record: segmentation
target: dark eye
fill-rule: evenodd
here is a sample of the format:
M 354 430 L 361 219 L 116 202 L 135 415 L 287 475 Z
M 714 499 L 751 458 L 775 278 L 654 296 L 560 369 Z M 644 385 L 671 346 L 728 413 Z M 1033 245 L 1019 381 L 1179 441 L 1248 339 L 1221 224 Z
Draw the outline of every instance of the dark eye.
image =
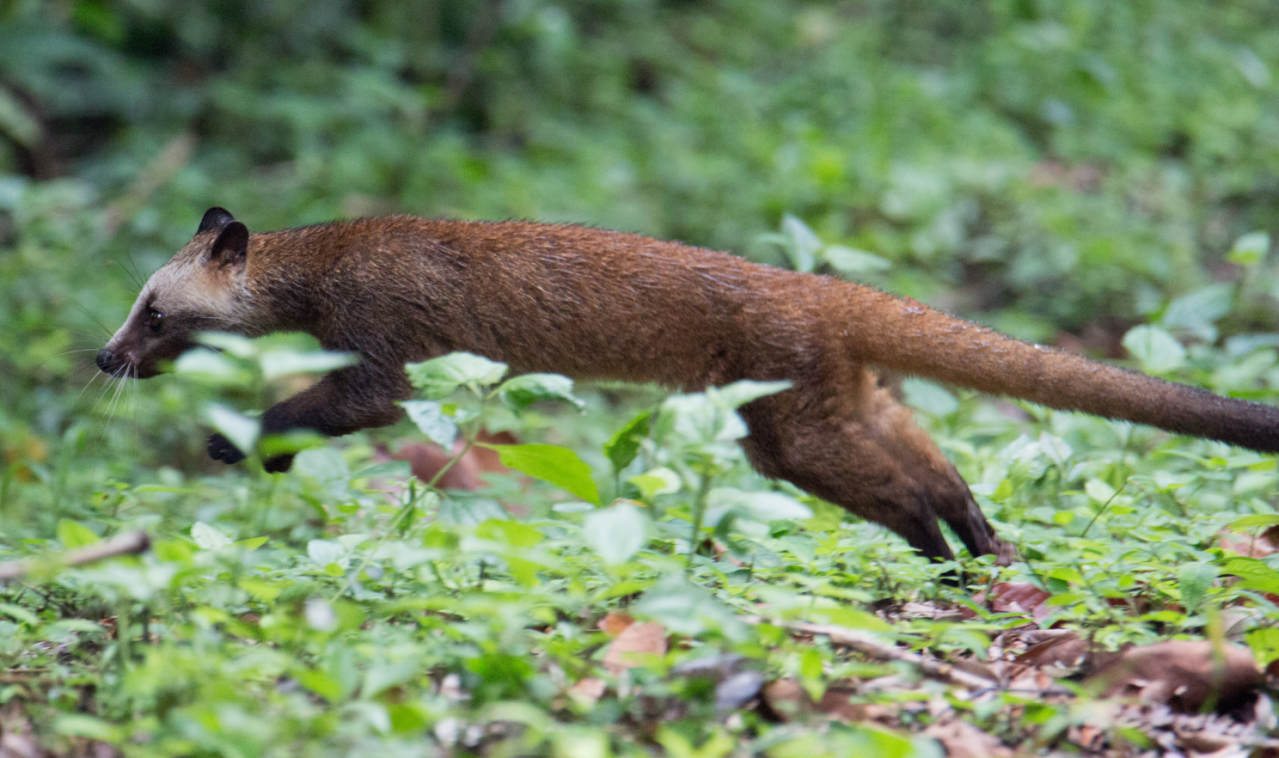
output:
M 159 331 L 161 327 L 163 319 L 163 314 L 155 309 L 148 309 L 146 323 L 153 331 Z

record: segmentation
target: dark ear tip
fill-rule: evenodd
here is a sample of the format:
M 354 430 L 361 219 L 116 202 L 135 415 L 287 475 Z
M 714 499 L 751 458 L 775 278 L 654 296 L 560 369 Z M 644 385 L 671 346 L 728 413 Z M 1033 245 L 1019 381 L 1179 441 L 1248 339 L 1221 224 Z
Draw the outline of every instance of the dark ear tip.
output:
M 244 259 L 247 253 L 247 248 L 250 234 L 247 228 L 242 222 L 232 221 L 222 227 L 212 245 L 209 255 L 211 260 L 218 260 L 225 264 Z
M 220 230 L 235 221 L 233 217 L 228 211 L 223 208 L 214 206 L 208 209 L 204 215 L 197 230 L 197 234 L 209 231 L 213 231 Z

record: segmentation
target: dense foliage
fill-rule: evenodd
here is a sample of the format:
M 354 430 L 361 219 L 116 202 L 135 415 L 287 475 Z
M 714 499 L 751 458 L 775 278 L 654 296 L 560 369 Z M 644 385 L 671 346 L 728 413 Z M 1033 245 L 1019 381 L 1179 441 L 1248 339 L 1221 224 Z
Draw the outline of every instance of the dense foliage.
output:
M 583 222 L 732 250 L 757 260 L 869 282 L 1010 331 L 1239 397 L 1273 402 L 1279 389 L 1279 272 L 1267 234 L 1279 217 L 1279 6 L 1267 1 L 958 0 L 491 0 L 472 2 L 365 0 L 0 0 L 0 550 L 6 558 L 42 555 L 142 527 L 155 541 L 149 554 L 59 571 L 49 567 L 0 588 L 0 724 L 30 724 L 44 749 L 73 754 L 102 739 L 128 755 L 451 754 L 606 756 L 937 754 L 922 730 L 946 708 L 1006 741 L 1050 749 L 1097 712 L 1001 692 L 976 705 L 930 684 L 858 697 L 903 708 L 893 727 L 780 724 L 755 710 L 725 716 L 712 683 L 677 673 L 691 660 L 732 653 L 768 680 L 795 679 L 815 698 L 832 682 L 893 672 L 828 642 L 743 620 L 757 614 L 864 629 L 936 656 L 984 658 L 997 635 L 1028 620 L 972 598 L 999 582 L 1031 584 L 1051 596 L 1036 623 L 1065 625 L 1105 648 L 1178 636 L 1245 639 L 1262 665 L 1279 657 L 1279 559 L 1242 557 L 1218 539 L 1228 524 L 1245 533 L 1275 524 L 1275 459 L 1121 424 L 969 396 L 911 380 L 903 392 L 1025 560 L 1007 568 L 966 560 L 967 587 L 949 587 L 894 536 L 747 470 L 732 440 L 742 433 L 732 409 L 766 386 L 664 399 L 658 388 L 572 387 L 553 377 L 519 381 L 465 357 L 446 371 L 454 386 L 420 366 L 416 422 L 311 448 L 287 476 L 211 463 L 202 450 L 210 426 L 253 437 L 253 413 L 328 361 L 297 340 L 221 343 L 223 354 L 198 353 L 172 378 L 108 385 L 89 360 L 127 311 L 141 279 L 188 239 L 207 206 L 225 205 L 255 231 L 378 212 Z M 378 446 L 404 439 L 472 440 L 484 426 L 531 443 L 502 451 L 505 464 L 532 476 L 493 475 L 484 491 L 439 491 L 386 461 Z M 595 625 L 619 610 L 661 625 L 676 641 L 635 668 L 604 667 L 609 635 Z M 901 611 L 907 601 L 969 614 L 937 621 Z M 1140 737 L 1107 724 L 1115 744 Z

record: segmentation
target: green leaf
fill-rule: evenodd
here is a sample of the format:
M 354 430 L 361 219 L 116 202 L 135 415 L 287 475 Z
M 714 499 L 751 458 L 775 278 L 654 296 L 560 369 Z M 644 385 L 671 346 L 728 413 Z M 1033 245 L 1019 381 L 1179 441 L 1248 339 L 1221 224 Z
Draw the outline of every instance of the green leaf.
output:
M 521 375 L 508 380 L 498 388 L 498 395 L 502 402 L 514 411 L 521 411 L 538 401 L 557 400 L 569 403 L 579 410 L 586 404 L 572 394 L 573 382 L 570 378 L 556 374 L 535 373 Z
M 246 386 L 252 383 L 253 375 L 239 363 L 223 354 L 204 348 L 197 348 L 183 353 L 174 364 L 174 372 L 200 382 L 220 386 Z
M 643 439 L 648 436 L 650 429 L 650 422 L 654 412 L 651 408 L 643 411 L 631 419 L 604 444 L 603 449 L 606 456 L 612 464 L 615 471 L 619 472 L 634 461 L 640 449 Z
M 339 683 L 323 671 L 312 669 L 299 669 L 294 672 L 294 678 L 303 686 L 314 693 L 330 701 L 335 701 L 340 697 L 342 689 Z
M 671 494 L 678 492 L 682 486 L 682 481 L 678 473 L 667 467 L 658 467 L 636 476 L 630 477 L 627 481 L 639 488 L 645 500 L 652 500 L 656 495 Z
M 1208 591 L 1212 586 L 1218 575 L 1218 570 L 1216 566 L 1210 563 L 1198 562 L 1190 562 L 1182 565 L 1178 572 L 1178 582 L 1183 604 L 1188 612 L 1196 612 L 1207 596 Z
M 211 402 L 204 407 L 205 416 L 209 423 L 245 454 L 253 453 L 260 430 L 260 422 L 256 419 L 249 418 L 225 406 Z
M 626 562 L 642 548 L 647 540 L 647 519 L 638 508 L 628 503 L 622 502 L 615 505 L 588 513 L 583 520 L 583 534 L 586 542 L 608 565 L 618 565 Z
M 241 335 L 222 332 L 202 332 L 195 335 L 195 340 L 199 343 L 213 348 L 219 351 L 223 351 L 238 358 L 247 359 L 253 358 L 257 353 L 253 340 Z
M 431 400 L 413 400 L 400 403 L 409 417 L 423 434 L 433 442 L 451 452 L 458 433 L 458 426 L 454 419 L 444 413 L 442 404 Z
M 7 89 L 0 86 L 0 133 L 10 138 L 13 142 L 27 148 L 32 148 L 41 140 L 42 130 L 39 120 L 29 112 L 22 102 Z
M 855 275 L 887 270 L 892 267 L 891 261 L 877 255 L 864 251 L 836 245 L 832 245 L 825 248 L 822 255 L 830 266 L 842 273 L 848 275 Z
M 1177 298 L 1171 302 L 1160 320 L 1160 325 L 1166 328 L 1185 330 L 1207 341 L 1215 340 L 1217 333 L 1214 324 L 1230 312 L 1233 306 L 1235 288 L 1233 284 L 1211 284 L 1200 289 Z
M 1179 368 L 1185 364 L 1186 351 L 1171 334 L 1158 326 L 1144 325 L 1129 330 L 1122 340 L 1124 347 L 1141 362 L 1143 370 L 1151 373 L 1160 374 Z
M 1228 559 L 1223 563 L 1220 570 L 1220 574 L 1238 577 L 1240 581 L 1233 587 L 1269 593 L 1279 593 L 1279 572 L 1269 566 L 1264 562 L 1257 559 L 1236 556 Z
M 0 614 L 11 618 L 32 628 L 40 626 L 39 618 L 29 610 L 21 606 L 9 603 L 0 603 Z
M 99 542 L 101 538 L 85 526 L 75 521 L 64 518 L 57 523 L 57 538 L 68 549 L 79 548 Z
M 717 388 L 708 388 L 707 394 L 718 405 L 723 408 L 734 409 L 760 398 L 787 390 L 794 384 L 789 381 L 774 381 L 764 382 L 749 380 L 742 380 Z
M 477 537 L 499 541 L 515 548 L 531 548 L 544 540 L 544 535 L 535 528 L 529 525 L 503 518 L 504 519 L 490 519 L 479 524 L 476 530 Z
M 1271 244 L 1271 239 L 1269 233 L 1262 231 L 1256 231 L 1243 235 L 1237 239 L 1227 257 L 1229 262 L 1243 266 L 1254 266 L 1262 262 L 1267 255 Z
M 1230 523 L 1226 528 L 1231 531 L 1244 532 L 1255 528 L 1279 525 L 1279 514 L 1253 514 L 1238 519 Z
M 782 232 L 788 243 L 784 247 L 795 270 L 802 272 L 811 272 L 816 266 L 816 254 L 823 246 L 819 237 L 800 219 L 790 214 L 786 214 L 783 219 L 782 226 Z
M 312 373 L 324 373 L 358 363 L 358 355 L 354 353 L 325 351 L 311 352 L 298 352 L 283 350 L 273 350 L 263 353 L 260 357 L 259 362 L 265 379 L 270 380 L 289 375 Z
M 498 452 L 502 464 L 532 477 L 552 484 L 592 503 L 598 504 L 600 499 L 597 486 L 591 475 L 590 467 L 572 451 L 559 446 L 542 444 L 521 445 L 483 445 Z
M 231 545 L 233 541 L 220 531 L 206 523 L 198 520 L 192 526 L 190 530 L 191 537 L 198 547 L 205 550 L 216 550 Z
M 942 387 L 932 382 L 912 377 L 908 377 L 901 382 L 901 388 L 906 403 L 931 415 L 943 418 L 953 413 L 959 409 L 959 402 L 954 395 Z
M 734 510 L 757 521 L 768 522 L 776 520 L 804 520 L 812 517 L 812 511 L 807 507 L 793 498 L 777 492 L 745 491 L 733 488 L 715 488 L 709 494 L 707 503 L 710 508 L 726 508 Z
M 460 387 L 465 386 L 475 391 L 501 381 L 508 369 L 506 364 L 495 362 L 480 356 L 464 352 L 456 352 L 418 363 L 408 363 L 406 368 L 411 382 L 426 399 L 441 400 Z

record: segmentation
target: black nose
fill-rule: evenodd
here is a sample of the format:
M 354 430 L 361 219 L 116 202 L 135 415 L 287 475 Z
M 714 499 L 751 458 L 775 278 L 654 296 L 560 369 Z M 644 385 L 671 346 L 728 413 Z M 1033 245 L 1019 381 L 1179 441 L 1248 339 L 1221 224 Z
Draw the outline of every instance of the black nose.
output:
M 118 374 L 121 367 L 121 362 L 117 356 L 111 351 L 104 348 L 98 352 L 95 362 L 98 368 L 103 372 L 111 374 Z

